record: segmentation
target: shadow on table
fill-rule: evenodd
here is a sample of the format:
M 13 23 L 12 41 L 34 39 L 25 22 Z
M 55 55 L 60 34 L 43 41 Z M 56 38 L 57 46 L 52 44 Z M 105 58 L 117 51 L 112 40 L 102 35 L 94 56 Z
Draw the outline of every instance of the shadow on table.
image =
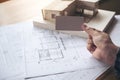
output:
M 0 3 L 8 1 L 11 1 L 9 0 L 0 0 Z

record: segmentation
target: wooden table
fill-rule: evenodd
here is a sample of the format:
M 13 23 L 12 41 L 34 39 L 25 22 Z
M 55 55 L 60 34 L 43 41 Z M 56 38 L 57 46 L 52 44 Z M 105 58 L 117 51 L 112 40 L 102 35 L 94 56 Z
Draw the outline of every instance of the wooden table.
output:
M 30 19 L 34 18 L 35 16 L 39 16 L 40 14 L 41 8 L 47 4 L 51 1 L 53 0 L 9 0 L 7 1 L 6 1 L 2 3 L 0 3 L 0 26 L 2 25 L 6 25 L 15 23 L 24 21 Z M 96 80 L 116 80 L 113 72 L 113 69 L 111 69 L 109 70 L 99 78 Z M 49 1 L 45 4 L 42 3 L 44 3 L 46 2 L 44 1 Z
M 0 25 L 5 25 L 14 23 L 24 21 L 30 19 L 31 19 L 36 16 L 39 16 L 40 14 L 41 8 L 43 7 L 51 1 L 53 0 L 9 0 L 7 1 L 5 0 L 5 2 L 0 3 Z

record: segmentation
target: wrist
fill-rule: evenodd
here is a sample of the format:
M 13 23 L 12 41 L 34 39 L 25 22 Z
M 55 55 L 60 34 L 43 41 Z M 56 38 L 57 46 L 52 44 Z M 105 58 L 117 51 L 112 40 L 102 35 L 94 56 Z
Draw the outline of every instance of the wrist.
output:
M 119 47 L 118 47 L 115 45 L 111 43 L 112 44 L 107 45 L 105 49 L 106 49 L 106 56 L 105 60 L 107 64 L 112 65 L 116 64 L 115 63 L 117 52 L 118 54 Z

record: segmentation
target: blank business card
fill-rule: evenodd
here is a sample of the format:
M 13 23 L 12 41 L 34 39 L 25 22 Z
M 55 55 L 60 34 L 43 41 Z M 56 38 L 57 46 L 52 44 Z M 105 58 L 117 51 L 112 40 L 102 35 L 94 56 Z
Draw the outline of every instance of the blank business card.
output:
M 56 30 L 64 30 L 77 31 L 81 31 L 82 30 L 81 26 L 82 26 L 84 22 L 84 18 L 79 16 L 57 16 L 56 19 Z

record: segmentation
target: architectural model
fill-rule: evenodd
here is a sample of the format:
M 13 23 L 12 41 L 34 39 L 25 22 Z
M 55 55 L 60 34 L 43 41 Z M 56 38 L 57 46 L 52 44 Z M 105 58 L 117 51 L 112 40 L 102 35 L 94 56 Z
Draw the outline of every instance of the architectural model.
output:
M 99 0 L 55 0 L 50 4 L 42 9 L 42 13 L 41 13 L 42 15 L 34 19 L 33 23 L 34 25 L 35 26 L 51 30 L 55 30 L 56 31 L 56 16 L 72 16 L 83 17 L 84 19 L 84 23 L 88 26 L 96 29 L 102 31 L 106 31 L 106 30 L 111 24 L 114 19 L 115 12 L 114 11 L 102 10 L 98 8 L 98 6 Z M 57 30 L 58 31 L 69 34 L 78 36 L 83 37 L 87 37 L 87 34 L 83 31 L 67 30 Z M 64 27 L 66 27 L 65 25 Z
M 49 20 L 50 21 L 55 22 L 56 15 L 57 16 L 83 16 L 85 18 L 85 22 L 87 22 L 98 13 L 98 0 L 56 0 L 54 1 L 50 4 L 49 5 L 42 9 L 43 17 L 45 20 Z

